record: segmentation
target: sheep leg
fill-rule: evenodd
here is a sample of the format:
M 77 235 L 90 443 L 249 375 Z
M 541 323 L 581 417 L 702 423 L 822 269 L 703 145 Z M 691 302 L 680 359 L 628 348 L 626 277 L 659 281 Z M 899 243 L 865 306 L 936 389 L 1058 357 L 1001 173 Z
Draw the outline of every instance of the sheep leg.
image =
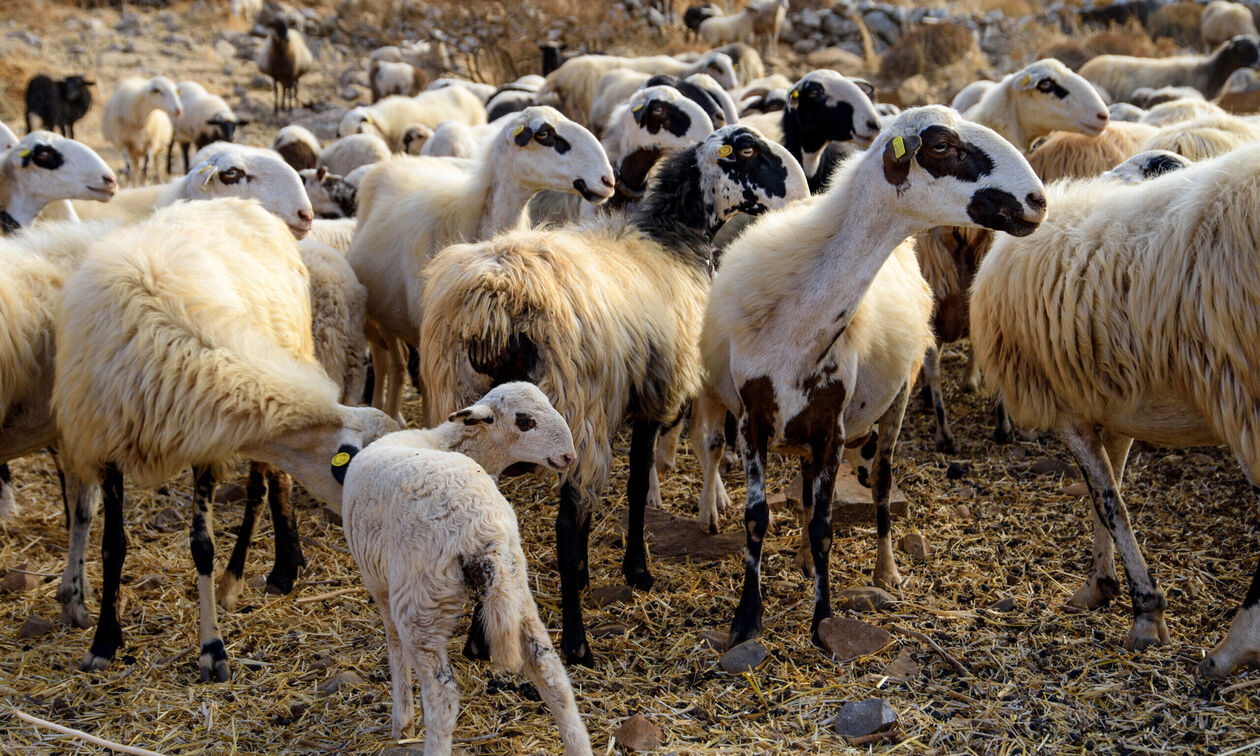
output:
M 242 580 L 247 553 L 255 533 L 258 513 L 263 498 L 267 491 L 267 482 L 265 477 L 266 463 L 251 462 L 246 484 L 246 497 L 245 510 L 235 544 L 226 569 L 220 576 L 216 593 L 217 604 L 227 611 L 234 611 L 243 585 Z
M 71 475 L 66 489 L 75 502 L 74 515 L 69 528 L 69 547 L 66 564 L 56 597 L 62 605 L 61 621 L 66 625 L 84 628 L 91 626 L 92 619 L 85 603 L 92 593 L 85 572 L 85 557 L 89 544 L 91 525 L 95 512 L 100 487 Z
M 1100 519 L 1096 510 L 1091 507 L 1091 514 L 1094 536 L 1091 552 L 1091 571 L 1085 583 L 1073 594 L 1068 603 L 1068 608 L 1092 609 L 1107 605 L 1120 589 L 1115 567 L 1114 544 L 1109 531 Z M 1121 487 L 1129 450 L 1132 443 L 1132 438 L 1104 432 L 1103 439 L 1107 455 L 1116 474 L 1118 491 Z
M 1003 402 L 999 399 L 995 404 L 994 410 L 995 422 L 995 427 L 992 437 L 995 442 L 1001 444 L 1009 444 L 1014 442 L 1014 429 L 1009 414 L 1006 410 Z
M 273 114 L 278 114 L 281 106 L 279 84 L 277 80 L 273 79 Z
M 104 519 L 102 537 L 103 586 L 99 618 L 91 647 L 80 664 L 80 670 L 85 672 L 103 670 L 111 663 L 122 642 L 121 628 L 117 614 L 117 603 L 123 564 L 126 555 L 127 543 L 122 514 L 124 502 L 123 478 L 121 472 L 112 462 L 103 469 L 102 484 Z
M 387 588 L 379 585 L 370 585 L 369 590 L 378 607 L 381 614 L 386 636 L 393 703 L 392 708 L 392 736 L 397 739 L 414 737 L 415 725 L 414 696 L 412 688 L 412 668 L 405 653 L 397 627 L 394 623 Z
M 551 643 L 545 627 L 538 615 L 537 610 L 530 601 L 521 625 L 525 673 L 537 690 L 556 722 L 567 756 L 588 756 L 592 753 L 589 736 L 577 709 L 570 681 Z M 528 587 L 523 584 L 522 589 L 528 591 Z
M 877 429 L 873 429 L 860 446 L 851 448 L 846 446 L 844 450 L 845 459 L 857 478 L 860 485 L 870 489 L 872 485 L 871 473 L 873 468 L 879 440 L 879 433 Z
M 11 473 L 7 462 L 0 464 L 0 519 L 11 519 L 17 516 L 19 510 L 15 499 L 11 481 Z
M 939 350 L 934 346 L 927 349 L 922 369 L 924 377 L 924 381 L 930 393 L 930 398 L 936 421 L 935 444 L 936 451 L 951 454 L 957 454 L 957 446 L 949 424 L 941 386 Z
M 655 460 L 655 466 L 658 473 L 662 473 L 671 470 L 675 467 L 678 444 L 683 430 L 683 421 L 690 407 L 684 407 L 673 421 L 663 426 L 658 439 Z
M 448 756 L 451 752 L 455 722 L 458 714 L 458 690 L 446 651 L 446 645 L 453 631 L 453 622 L 442 617 L 443 607 L 422 601 L 413 607 L 416 619 L 410 623 L 404 622 L 399 629 L 420 683 L 425 730 L 424 756 Z
M 267 579 L 266 592 L 270 594 L 287 595 L 293 591 L 295 581 L 307 564 L 301 545 L 296 514 L 291 501 L 292 477 L 287 473 L 270 468 L 267 473 L 268 484 L 268 500 L 273 523 L 275 552 L 273 568 Z
M 878 587 L 890 589 L 899 585 L 901 581 L 892 548 L 889 501 L 892 485 L 892 457 L 894 448 L 898 439 L 908 399 L 909 386 L 904 384 L 880 420 L 874 460 L 872 486 L 872 497 L 876 507 L 877 529 L 877 556 L 873 583 Z
M 1089 488 L 1094 509 L 1101 521 L 1106 524 L 1121 558 L 1129 585 L 1134 616 L 1134 624 L 1125 642 L 1126 648 L 1141 649 L 1153 644 L 1169 642 L 1169 635 L 1164 619 L 1165 597 L 1148 568 L 1132 529 L 1105 446 L 1097 431 L 1089 424 L 1064 421 L 1056 430 L 1059 437 L 1075 456 Z
M 217 621 L 213 575 L 214 568 L 213 499 L 216 482 L 210 468 L 193 467 L 194 489 L 194 512 L 190 534 L 190 550 L 198 575 L 198 587 L 200 610 L 199 634 L 200 648 L 199 663 L 202 683 L 214 680 L 227 683 L 231 677 L 225 647 L 221 637 Z
M 475 601 L 469 630 L 463 650 L 464 656 L 470 660 L 487 661 L 491 659 L 489 642 L 485 634 L 483 614 L 484 610 L 479 596 Z
M 978 361 L 974 347 L 969 353 L 962 390 L 966 393 L 971 393 L 977 391 L 980 386 L 981 375 Z
M 720 512 L 728 508 L 730 501 L 720 474 L 721 461 L 726 448 L 724 426 L 726 411 L 720 400 L 710 392 L 703 390 L 693 405 L 693 415 L 691 423 L 691 440 L 693 448 L 700 458 L 703 480 L 699 510 L 699 525 L 701 530 L 711 533 L 718 533 Z
M 556 523 L 557 563 L 560 573 L 562 601 L 562 617 L 561 654 L 566 664 L 579 664 L 594 667 L 593 657 L 587 643 L 581 604 L 581 592 L 589 583 L 588 562 L 588 542 L 590 526 L 590 507 L 571 480 L 565 480 L 561 487 L 559 507 Z
M 744 414 L 740 420 L 739 427 L 746 478 L 746 506 L 745 510 L 746 552 L 744 562 L 744 585 L 731 627 L 729 645 L 734 646 L 761 634 L 763 608 L 760 587 L 760 575 L 762 548 L 769 521 L 769 513 L 765 492 L 765 471 L 769 429 L 750 414 Z
M 650 589 L 654 581 L 647 565 L 644 529 L 650 476 L 654 470 L 655 448 L 660 425 L 657 421 L 638 421 L 633 423 L 629 465 L 629 475 L 627 494 L 629 514 L 625 553 L 623 561 L 623 572 L 627 585 L 644 590 Z
M 831 510 L 835 479 L 838 469 L 842 444 L 837 443 L 835 425 L 831 422 L 822 440 L 812 444 L 812 456 L 810 460 L 801 459 L 803 509 L 811 513 L 808 529 L 810 552 L 814 568 L 815 594 L 815 605 L 811 623 L 811 638 L 816 647 L 825 648 L 819 634 L 819 627 L 822 621 L 832 616 L 829 576 L 829 552 L 832 539 Z

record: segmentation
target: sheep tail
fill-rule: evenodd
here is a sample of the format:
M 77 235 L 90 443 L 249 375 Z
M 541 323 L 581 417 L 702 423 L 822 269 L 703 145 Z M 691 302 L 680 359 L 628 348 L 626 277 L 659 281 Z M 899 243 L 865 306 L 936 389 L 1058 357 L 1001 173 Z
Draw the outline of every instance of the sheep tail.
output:
M 465 579 L 480 603 L 482 628 L 495 667 L 518 673 L 524 664 L 524 631 L 527 618 L 533 609 L 532 599 L 525 576 L 525 560 L 518 544 L 514 550 L 510 544 L 496 543 L 487 546 L 486 550 L 470 559 L 465 559 L 462 564 Z

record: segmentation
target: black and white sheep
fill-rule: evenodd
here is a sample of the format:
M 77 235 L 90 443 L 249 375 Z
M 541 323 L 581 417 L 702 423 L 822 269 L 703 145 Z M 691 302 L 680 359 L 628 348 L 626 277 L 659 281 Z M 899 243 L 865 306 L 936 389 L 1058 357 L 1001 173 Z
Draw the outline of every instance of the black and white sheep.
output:
M 288 125 L 278 131 L 270 148 L 281 155 L 285 162 L 298 171 L 316 168 L 322 149 L 318 138 L 306 128 L 299 125 Z
M 1155 89 L 1168 86 L 1188 86 L 1196 89 L 1208 98 L 1215 97 L 1232 73 L 1239 68 L 1256 66 L 1260 61 L 1260 48 L 1255 37 L 1237 36 L 1222 45 L 1209 55 L 1188 55 L 1165 58 L 1145 58 L 1115 55 L 1101 55 L 1086 62 L 1080 69 L 1079 74 L 1102 88 L 1118 101 L 1129 101 L 1136 89 L 1143 87 Z
M 189 155 L 190 146 L 198 150 L 214 142 L 234 142 L 236 130 L 249 124 L 250 120 L 238 117 L 223 98 L 209 93 L 199 82 L 183 81 L 176 86 L 183 110 L 183 114 L 174 119 L 174 138 L 167 148 L 166 171 L 170 175 L 173 149 L 178 143 L 183 160 L 183 169 L 186 174 L 190 168 Z

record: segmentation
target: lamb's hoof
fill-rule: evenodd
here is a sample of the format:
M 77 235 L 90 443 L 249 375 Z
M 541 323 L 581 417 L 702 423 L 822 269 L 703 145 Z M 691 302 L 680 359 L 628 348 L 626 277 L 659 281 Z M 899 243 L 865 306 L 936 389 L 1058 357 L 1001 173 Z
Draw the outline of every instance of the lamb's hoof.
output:
M 654 583 L 654 577 L 644 567 L 636 570 L 627 570 L 625 573 L 626 584 L 632 588 L 645 591 L 650 590 Z
M 805 578 L 809 579 L 813 579 L 815 575 L 815 569 L 813 560 L 809 550 L 808 545 L 800 545 L 797 550 L 794 558 L 794 562 L 796 566 L 802 573 Z
M 224 611 L 234 611 L 237 605 L 242 586 L 241 581 L 225 572 L 220 579 L 216 591 L 216 602 Z
M 699 528 L 702 532 L 713 535 L 719 533 L 719 517 L 717 512 L 707 512 L 701 511 L 699 518 Z
M 1170 636 L 1164 620 L 1162 612 L 1153 612 L 1149 614 L 1136 617 L 1134 624 L 1125 640 L 1124 647 L 1130 650 L 1142 650 L 1153 645 L 1162 645 L 1170 642 Z
M 86 606 L 81 602 L 63 603 L 61 615 L 61 622 L 66 626 L 82 628 L 87 628 L 93 626 L 93 620 Z
M 762 629 L 760 619 L 746 615 L 750 614 L 737 609 L 736 615 L 732 623 L 727 648 L 732 648 L 746 641 L 760 637 Z
M 562 639 L 560 654 L 565 665 L 572 666 L 576 665 L 591 668 L 595 667 L 593 656 L 587 643 L 583 640 L 576 645 L 576 648 L 568 649 Z
M 1117 594 L 1119 588 L 1118 583 L 1114 577 L 1103 577 L 1095 579 L 1090 579 L 1074 592 L 1065 606 L 1069 611 L 1086 611 L 1096 609 L 1108 605 Z
M 230 682 L 231 674 L 227 659 L 226 650 L 221 640 L 217 638 L 202 645 L 199 660 L 200 676 L 202 684 L 214 681 L 221 682 Z
M 109 667 L 113 659 L 112 655 L 108 656 L 98 655 L 90 650 L 85 656 L 79 666 L 79 670 L 83 672 L 92 672 L 103 671 Z
M 943 435 L 937 437 L 935 441 L 935 451 L 952 455 L 958 453 L 958 448 L 955 439 L 949 435 Z

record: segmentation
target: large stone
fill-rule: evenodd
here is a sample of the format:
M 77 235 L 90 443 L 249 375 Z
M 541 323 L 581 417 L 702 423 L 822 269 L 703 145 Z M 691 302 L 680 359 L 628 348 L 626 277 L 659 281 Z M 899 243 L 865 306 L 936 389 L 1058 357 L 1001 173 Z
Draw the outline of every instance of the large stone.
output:
M 16 593 L 29 591 L 40 585 L 40 576 L 32 573 L 34 568 L 28 563 L 21 563 L 8 570 L 0 581 L 0 591 L 12 592 Z
M 36 615 L 30 615 L 25 620 L 19 631 L 19 638 L 24 639 L 31 639 L 43 636 L 53 629 L 53 622 Z
M 896 599 L 889 593 L 877 587 L 856 587 L 843 590 L 839 595 L 839 603 L 845 609 L 861 612 L 871 612 L 878 611 L 894 603 Z
M 913 532 L 902 536 L 899 540 L 900 549 L 908 556 L 912 559 L 921 561 L 926 559 L 930 552 L 929 544 L 926 538 L 922 533 L 917 532 Z
M 832 499 L 832 523 L 843 523 L 868 525 L 875 520 L 876 510 L 871 494 L 871 490 L 861 485 L 854 473 L 846 463 L 839 468 Z M 908 512 L 908 499 L 894 481 L 889 497 L 889 511 L 893 517 L 904 517 Z M 798 473 L 790 484 L 786 493 L 787 500 L 795 507 L 799 508 L 801 499 L 801 478 Z
M 742 553 L 745 543 L 745 536 L 742 528 L 732 532 L 709 534 L 702 531 L 697 518 L 679 516 L 649 505 L 645 512 L 645 533 L 651 540 L 651 553 L 654 558 L 690 559 L 694 561 L 716 560 L 729 555 Z M 621 519 L 621 530 L 624 535 L 628 527 L 628 514 Z M 737 516 L 742 519 L 742 508 Z
M 767 650 L 755 640 L 748 640 L 732 648 L 720 657 L 719 664 L 724 671 L 731 673 L 742 673 L 754 669 L 762 663 L 768 655 Z
M 822 621 L 819 627 L 819 635 L 824 646 L 840 661 L 847 661 L 877 652 L 889 642 L 891 637 L 889 632 L 881 628 L 854 619 L 832 617 Z
M 837 733 L 845 737 L 858 737 L 872 734 L 897 722 L 897 713 L 885 700 L 873 698 L 845 704 L 835 719 L 834 726 Z
M 661 728 L 639 713 L 628 718 L 619 726 L 614 735 L 617 744 L 633 750 L 641 752 L 654 750 L 660 746 L 663 736 Z

